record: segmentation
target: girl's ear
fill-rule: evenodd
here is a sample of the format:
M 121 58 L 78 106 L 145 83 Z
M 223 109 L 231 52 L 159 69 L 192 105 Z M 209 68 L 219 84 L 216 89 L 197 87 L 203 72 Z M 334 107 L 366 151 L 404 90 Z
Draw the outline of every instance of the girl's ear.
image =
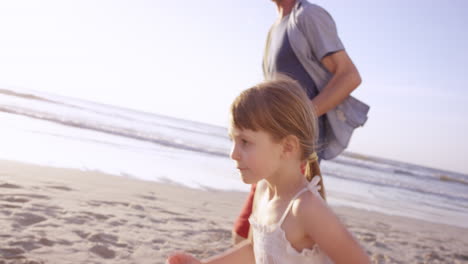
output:
M 284 138 L 282 143 L 283 147 L 283 153 L 282 153 L 284 157 L 294 157 L 298 151 L 300 146 L 299 141 L 297 137 L 293 135 L 289 135 Z

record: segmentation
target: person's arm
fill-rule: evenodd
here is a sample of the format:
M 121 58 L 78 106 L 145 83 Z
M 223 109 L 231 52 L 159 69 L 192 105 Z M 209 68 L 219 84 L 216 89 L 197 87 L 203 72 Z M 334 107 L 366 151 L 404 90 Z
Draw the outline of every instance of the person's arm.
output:
M 182 253 L 177 253 L 172 255 L 167 258 L 166 264 L 235 264 L 242 263 L 251 264 L 255 264 L 255 262 L 252 245 L 251 241 L 245 240 L 236 246 L 228 250 L 223 253 L 207 259 L 200 261 L 194 257 L 188 254 Z
M 250 240 L 244 240 L 235 247 L 226 251 L 226 252 L 203 261 L 202 260 L 202 264 L 236 264 L 240 263 L 251 264 L 255 264 L 255 260 L 253 250 L 252 244 Z
M 313 55 L 332 76 L 331 78 L 316 97 L 312 100 L 312 104 L 318 116 L 321 116 L 337 106 L 350 95 L 352 91 L 358 87 L 361 82 L 361 79 L 358 71 L 345 50 L 344 46 L 338 35 L 336 24 L 330 14 L 324 9 L 316 5 L 308 5 L 299 18 L 299 25 L 310 46 Z
M 314 194 L 309 193 L 303 197 L 305 198 L 300 200 L 297 206 L 297 211 L 299 218 L 299 222 L 307 236 L 314 240 L 321 250 L 336 264 L 365 264 L 370 263 L 369 258 L 363 249 L 350 233 L 326 204 L 324 201 Z
M 325 87 L 323 89 L 316 97 L 311 100 L 311 102 L 316 112 L 317 116 L 320 116 L 334 108 L 349 96 L 353 90 L 357 88 L 361 82 L 361 78 L 357 69 L 348 55 L 345 50 L 341 50 L 326 56 L 322 59 L 322 63 L 327 70 L 332 73 L 332 77 Z

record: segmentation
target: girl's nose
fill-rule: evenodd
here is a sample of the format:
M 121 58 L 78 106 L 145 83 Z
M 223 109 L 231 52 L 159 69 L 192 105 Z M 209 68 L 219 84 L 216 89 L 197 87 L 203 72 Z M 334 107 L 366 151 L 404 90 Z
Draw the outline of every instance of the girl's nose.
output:
M 234 143 L 231 149 L 230 156 L 230 158 L 237 161 L 238 159 L 239 161 L 239 155 L 237 147 L 236 147 Z

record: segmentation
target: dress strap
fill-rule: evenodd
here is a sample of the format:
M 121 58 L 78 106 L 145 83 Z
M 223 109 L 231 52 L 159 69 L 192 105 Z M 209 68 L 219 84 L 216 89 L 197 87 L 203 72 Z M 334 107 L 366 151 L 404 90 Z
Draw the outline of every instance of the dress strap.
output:
M 319 191 L 321 187 L 317 184 L 320 182 L 321 178 L 319 175 L 313 177 L 313 178 L 306 187 L 299 191 L 291 200 L 281 218 L 279 222 L 278 223 L 279 226 L 281 226 L 289 212 L 295 200 L 303 193 L 309 190 L 309 191 L 320 196 Z

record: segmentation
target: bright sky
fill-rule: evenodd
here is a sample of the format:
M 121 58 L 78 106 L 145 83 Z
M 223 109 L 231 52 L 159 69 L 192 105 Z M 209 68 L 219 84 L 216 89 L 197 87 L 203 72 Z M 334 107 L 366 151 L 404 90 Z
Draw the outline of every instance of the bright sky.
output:
M 72 0 L 42 1 L 5 0 L 0 2 L 0 88 L 23 88 L 43 91 L 224 126 L 228 126 L 228 106 L 239 92 L 262 80 L 261 63 L 266 32 L 277 16 L 275 6 L 270 0 L 206 0 L 202 1 L 182 0 L 174 1 L 152 0 Z M 387 1 L 364 0 L 314 1 L 328 10 L 337 22 L 339 34 L 348 52 L 360 71 L 364 83 L 352 94 L 371 106 L 368 123 L 354 133 L 349 150 L 356 152 L 460 172 L 468 173 L 468 93 L 467 89 L 468 35 L 465 30 L 468 25 L 468 1 L 397 0 Z

